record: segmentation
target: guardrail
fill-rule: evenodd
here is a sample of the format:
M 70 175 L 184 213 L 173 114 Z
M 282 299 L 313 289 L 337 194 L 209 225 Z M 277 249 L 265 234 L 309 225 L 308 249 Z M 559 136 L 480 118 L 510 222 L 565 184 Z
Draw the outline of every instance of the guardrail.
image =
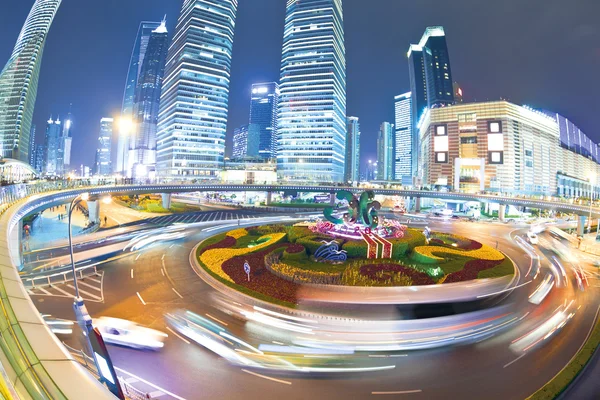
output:
M 27 277 L 23 275 L 22 279 L 24 284 L 29 287 L 34 288 L 44 287 L 73 281 L 73 273 L 69 266 L 69 269 L 47 275 Z M 78 279 L 82 279 L 94 275 L 100 275 L 97 270 L 97 265 L 91 265 L 89 266 L 83 266 L 75 269 Z

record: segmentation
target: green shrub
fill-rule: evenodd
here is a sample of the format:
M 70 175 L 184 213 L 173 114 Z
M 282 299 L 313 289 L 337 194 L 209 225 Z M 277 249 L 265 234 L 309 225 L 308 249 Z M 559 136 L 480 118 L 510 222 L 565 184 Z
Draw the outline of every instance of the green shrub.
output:
M 312 236 L 308 236 L 302 237 L 296 240 L 296 243 L 304 246 L 307 250 L 310 255 L 314 255 L 319 248 L 324 245 L 323 241 L 330 241 L 318 236 L 314 235 Z
M 291 243 L 296 243 L 297 239 L 301 238 L 302 237 L 311 236 L 315 234 L 306 227 L 292 226 L 291 227 L 287 227 L 288 238 Z
M 286 251 L 283 252 L 283 259 L 286 260 L 297 260 L 295 261 L 303 260 L 308 258 L 308 255 L 305 248 L 304 251 L 289 253 Z
M 266 225 L 260 226 L 255 229 L 258 234 L 262 235 L 266 235 L 274 233 L 280 233 L 287 232 L 287 227 L 283 225 L 279 224 L 275 224 L 277 225 Z
M 348 258 L 367 258 L 368 246 L 366 242 L 362 241 L 354 240 L 350 240 L 343 245 L 342 249 L 346 251 Z

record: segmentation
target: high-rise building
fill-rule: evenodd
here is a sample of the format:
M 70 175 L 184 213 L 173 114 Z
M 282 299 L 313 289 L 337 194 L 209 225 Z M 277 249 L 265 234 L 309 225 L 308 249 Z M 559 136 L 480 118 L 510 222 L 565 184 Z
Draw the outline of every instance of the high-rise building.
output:
M 35 160 L 36 156 L 35 154 L 36 146 L 35 142 L 36 138 L 35 139 L 36 133 L 36 125 L 32 124 L 31 128 L 30 139 L 29 160 L 29 164 L 33 167 L 35 168 Z
M 102 118 L 100 122 L 100 131 L 98 139 L 98 145 L 96 154 L 95 173 L 103 176 L 110 175 L 112 171 L 111 164 L 111 150 L 113 130 L 113 118 Z
M 394 179 L 394 125 L 388 122 L 383 122 L 380 127 L 377 142 L 377 179 L 380 180 L 389 181 Z
M 167 59 L 159 112 L 157 140 L 157 157 L 156 170 L 159 179 L 217 179 L 224 163 L 225 142 L 228 108 L 229 87 L 234 31 L 237 9 L 237 0 L 185 0 L 183 4 Z
M 36 0 L 19 35 L 12 53 L 7 63 L 0 73 L 0 157 L 12 158 L 25 162 L 29 161 L 31 127 L 37 93 L 38 84 L 44 46 L 47 35 L 55 15 L 62 0 Z
M 248 125 L 244 125 L 239 127 L 234 130 L 233 137 L 233 146 L 232 157 L 233 159 L 242 158 L 246 157 L 248 153 Z
M 274 82 L 268 82 L 270 83 L 253 84 L 251 94 L 250 125 L 250 130 L 258 130 L 259 141 L 258 148 L 258 156 L 264 159 L 276 158 L 277 140 L 277 111 L 280 92 L 278 83 Z
M 156 30 L 161 24 L 158 22 L 145 21 L 140 23 L 134 44 L 130 60 L 124 94 L 121 114 L 121 118 L 125 121 L 133 121 L 134 108 L 136 91 L 144 60 L 152 32 Z M 113 159 L 114 172 L 119 173 L 124 173 L 128 165 L 129 147 L 130 139 L 127 134 L 119 132 L 117 139 L 117 148 Z
M 305 182 L 309 181 L 340 182 L 344 180 L 346 148 L 346 68 L 342 0 L 287 0 L 283 45 L 280 84 L 280 101 L 278 117 L 278 143 L 277 158 L 279 178 L 285 181 Z
M 45 145 L 37 145 L 36 147 L 34 164 L 32 165 L 36 171 L 40 174 L 44 173 L 45 167 L 45 162 L 46 150 L 44 146 Z
M 458 82 L 453 82 L 454 99 L 457 104 L 463 103 L 463 91 Z
M 409 74 L 412 97 L 412 125 L 413 129 L 412 140 L 412 171 L 416 171 L 418 167 L 418 132 L 417 125 L 427 107 L 432 108 L 454 104 L 454 91 L 448 51 L 444 28 L 440 26 L 427 27 L 418 44 L 411 44 L 408 51 L 409 69 Z
M 63 161 L 61 139 L 61 122 L 58 117 L 55 121 L 51 117 L 47 122 L 45 137 L 45 151 L 46 149 L 45 164 L 43 170 L 44 175 L 49 176 L 57 176 L 61 174 Z
M 67 117 L 63 123 L 62 137 L 63 155 L 63 170 L 65 174 L 69 171 L 71 164 L 72 135 L 71 130 L 73 123 L 72 115 L 70 111 Z
M 156 136 L 160 98 L 168 45 L 168 34 L 165 17 L 160 26 L 151 32 L 141 66 L 134 98 L 133 117 L 133 129 L 130 135 L 127 176 L 143 177 L 155 169 L 156 157 Z
M 345 167 L 344 182 L 348 183 L 357 182 L 360 180 L 359 172 L 360 170 L 360 126 L 358 117 L 348 116 L 347 119 L 346 152 L 345 161 Z
M 412 168 L 412 95 L 410 91 L 395 97 L 395 126 L 394 149 L 394 180 L 401 181 L 406 185 L 410 185 L 414 174 Z

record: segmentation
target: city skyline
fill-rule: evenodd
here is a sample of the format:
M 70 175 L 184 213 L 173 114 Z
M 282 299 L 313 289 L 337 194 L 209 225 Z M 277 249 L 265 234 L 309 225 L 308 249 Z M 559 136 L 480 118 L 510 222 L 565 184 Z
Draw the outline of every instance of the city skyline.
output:
M 457 21 L 459 14 L 442 5 L 433 9 L 411 5 L 400 8 L 389 4 L 390 12 L 411 12 L 414 17 L 404 27 L 388 28 L 385 23 L 374 25 L 360 17 L 374 15 L 357 1 L 345 0 L 344 5 L 348 59 L 348 114 L 361 118 L 364 149 L 361 159 L 375 158 L 376 150 L 373 141 L 382 120 L 393 120 L 393 96 L 408 90 L 406 51 L 409 44 L 419 38 L 426 26 L 439 24 L 445 27 L 452 60 L 454 79 L 461 83 L 467 101 L 506 98 L 514 102 L 552 110 L 567 116 L 595 141 L 599 141 L 599 133 L 593 126 L 593 110 L 598 108 L 598 99 L 591 95 L 597 82 L 585 80 L 600 63 L 600 51 L 592 39 L 598 28 L 591 23 L 594 5 L 576 10 L 555 5 L 546 8 L 543 14 L 545 20 L 560 21 L 560 29 L 541 26 L 497 34 L 492 31 L 496 20 L 488 24 L 478 23 L 481 39 L 473 38 Z M 90 20 L 83 23 L 72 17 L 84 12 L 65 3 L 61 7 L 48 38 L 40 82 L 41 88 L 33 122 L 42 127 L 49 115 L 65 109 L 73 101 L 75 132 L 74 146 L 82 148 L 74 156 L 73 165 L 78 165 L 93 155 L 95 138 L 95 121 L 105 115 L 117 116 L 128 60 L 131 54 L 131 38 L 120 44 L 110 40 L 110 47 L 95 35 L 87 32 L 88 28 L 104 24 L 111 7 L 89 16 Z M 239 23 L 236 32 L 232 70 L 231 97 L 227 136 L 229 149 L 233 128 L 247 121 L 247 100 L 253 82 L 277 80 L 285 6 L 269 7 L 264 16 L 241 3 Z M 79 60 L 72 69 L 62 61 L 70 53 L 82 50 L 83 43 L 77 41 L 66 49 L 60 45 L 65 36 L 82 36 L 80 40 L 93 40 L 100 48 L 111 47 L 111 67 L 97 68 L 94 94 L 76 92 L 82 82 L 76 80 L 80 70 L 90 67 L 97 58 Z M 136 10 L 126 21 L 111 23 L 110 37 L 133 37 L 141 20 L 158 20 L 167 12 L 171 32 L 182 2 L 173 0 L 169 2 L 156 1 L 140 2 L 133 1 L 121 8 Z M 0 18 L 7 32 L 0 44 L 0 64 L 6 59 L 31 5 L 15 1 Z M 557 39 L 551 47 L 532 49 L 513 62 L 501 53 L 511 54 L 513 48 L 509 44 L 516 37 L 527 37 L 531 35 Z M 564 60 L 553 61 L 550 67 L 538 71 L 553 55 L 576 47 L 584 62 L 569 66 Z M 369 46 L 392 49 L 380 54 L 383 61 L 375 66 L 359 59 L 376 51 Z M 531 10 L 518 6 L 515 10 L 518 19 L 532 18 Z M 492 6 L 499 18 L 510 14 L 507 6 Z M 363 78 L 370 72 L 386 78 L 382 83 Z M 497 55 L 504 60 L 500 64 L 485 60 Z M 487 41 L 495 45 L 494 52 L 485 48 Z M 246 33 L 254 31 L 254 24 L 261 24 L 261 32 Z M 41 129 L 37 129 L 37 143 L 42 139 Z M 477 68 L 486 68 L 485 74 L 473 70 Z M 57 85 L 65 89 L 58 93 L 54 89 Z M 244 65 L 248 65 L 248 71 L 240 72 Z M 560 90 L 561 96 L 550 95 Z M 266 45 L 258 47 L 257 40 Z M 574 38 L 568 41 L 560 37 Z

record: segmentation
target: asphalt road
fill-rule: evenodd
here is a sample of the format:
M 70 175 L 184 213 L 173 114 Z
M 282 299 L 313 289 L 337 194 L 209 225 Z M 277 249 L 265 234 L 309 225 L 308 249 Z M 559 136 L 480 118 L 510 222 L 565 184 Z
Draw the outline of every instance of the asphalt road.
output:
M 242 398 L 279 399 L 363 399 L 376 397 L 438 399 L 523 399 L 534 392 L 563 368 L 578 350 L 591 328 L 599 303 L 598 280 L 594 280 L 584 293 L 571 286 L 554 290 L 539 307 L 526 301 L 539 280 L 518 288 L 503 302 L 514 309 L 530 312 L 519 324 L 495 337 L 476 344 L 430 350 L 380 354 L 375 360 L 366 353 L 357 358 L 341 359 L 343 364 L 362 365 L 367 362 L 378 365 L 396 365 L 394 370 L 359 374 L 347 373 L 330 376 L 272 374 L 230 366 L 226 361 L 206 350 L 177 336 L 167 329 L 163 314 L 179 309 L 187 309 L 222 321 L 233 334 L 254 345 L 274 342 L 291 343 L 290 333 L 274 332 L 250 322 L 245 323 L 231 317 L 213 306 L 214 289 L 202 281 L 189 266 L 189 253 L 197 243 L 216 232 L 206 232 L 204 227 L 191 229 L 186 237 L 175 242 L 159 243 L 137 255 L 120 259 L 105 266 L 102 280 L 103 302 L 88 302 L 90 314 L 128 319 L 170 334 L 161 352 L 144 352 L 110 345 L 111 355 L 119 373 L 134 384 L 140 384 L 140 378 L 152 383 L 154 387 L 142 383 L 146 390 L 161 399 L 238 399 Z M 518 264 L 521 271 L 520 284 L 526 283 L 530 260 L 511 238 L 525 231 L 506 225 L 438 221 L 428 225 L 435 230 L 453 232 L 498 246 Z M 515 353 L 509 348 L 511 342 L 538 326 L 566 299 L 574 299 L 579 307 L 573 319 L 560 331 L 540 345 L 523 354 Z M 68 297 L 41 295 L 33 298 L 40 311 L 62 318 L 73 319 Z M 77 340 L 71 335 L 60 338 L 77 348 Z M 542 271 L 546 273 L 548 262 L 542 255 Z M 214 225 L 227 223 L 215 220 Z

